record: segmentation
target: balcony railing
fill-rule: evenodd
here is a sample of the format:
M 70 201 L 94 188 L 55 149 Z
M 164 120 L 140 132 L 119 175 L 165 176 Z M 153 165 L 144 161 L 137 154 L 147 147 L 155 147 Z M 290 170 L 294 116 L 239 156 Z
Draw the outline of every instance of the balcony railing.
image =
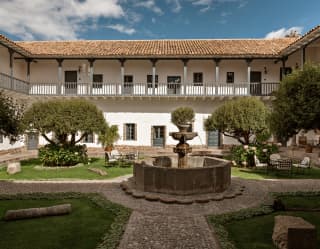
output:
M 205 83 L 201 84 L 197 83 L 155 83 L 154 89 L 151 83 L 92 83 L 85 83 L 69 82 L 58 84 L 60 83 L 28 83 L 24 81 L 16 79 L 4 74 L 0 74 L 0 87 L 3 88 L 31 95 L 56 96 L 68 96 L 72 95 L 77 96 L 247 96 L 251 95 L 258 96 L 268 96 L 278 89 L 280 83 L 231 83 Z

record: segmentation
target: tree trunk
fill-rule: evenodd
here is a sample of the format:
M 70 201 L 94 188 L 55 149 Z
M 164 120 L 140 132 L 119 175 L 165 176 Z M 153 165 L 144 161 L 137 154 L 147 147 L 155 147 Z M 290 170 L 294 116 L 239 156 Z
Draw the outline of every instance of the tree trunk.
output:
M 47 216 L 63 215 L 68 214 L 72 211 L 71 204 L 60 204 L 62 205 L 49 206 L 51 207 L 35 208 L 24 209 L 14 210 L 9 210 L 5 213 L 4 220 L 15 220 L 33 218 Z

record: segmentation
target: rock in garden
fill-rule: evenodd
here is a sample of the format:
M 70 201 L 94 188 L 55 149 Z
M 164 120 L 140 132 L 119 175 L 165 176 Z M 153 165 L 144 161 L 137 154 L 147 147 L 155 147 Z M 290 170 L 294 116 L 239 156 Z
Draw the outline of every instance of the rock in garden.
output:
M 280 215 L 275 217 L 275 222 L 273 232 L 272 239 L 277 248 L 282 249 L 316 249 L 317 245 L 316 230 L 315 226 L 306 221 L 300 217 L 288 216 L 284 216 Z
M 21 166 L 20 162 L 10 162 L 9 164 L 8 162 L 7 169 L 7 173 L 11 175 L 14 174 L 19 173 L 17 172 L 21 172 Z
M 15 220 L 33 218 L 47 216 L 52 216 L 69 214 L 71 212 L 72 208 L 71 209 L 71 204 L 60 204 L 62 205 L 48 206 L 50 207 L 34 208 L 23 209 L 13 210 L 8 210 L 5 214 L 3 219 L 7 221 L 11 220 Z
M 101 169 L 97 168 L 88 168 L 88 170 L 98 174 L 102 176 L 106 176 L 107 174 L 107 172 Z

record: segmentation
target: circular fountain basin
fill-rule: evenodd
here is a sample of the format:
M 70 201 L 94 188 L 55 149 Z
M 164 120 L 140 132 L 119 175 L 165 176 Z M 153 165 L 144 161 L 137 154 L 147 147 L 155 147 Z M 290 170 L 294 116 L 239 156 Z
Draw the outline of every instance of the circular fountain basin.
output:
M 133 178 L 135 189 L 146 192 L 153 192 L 180 195 L 188 195 L 208 193 L 219 193 L 227 190 L 231 183 L 231 162 L 222 159 L 210 157 L 188 157 L 188 168 L 177 168 L 177 157 L 161 156 L 140 162 L 136 162 L 134 165 L 134 178 Z

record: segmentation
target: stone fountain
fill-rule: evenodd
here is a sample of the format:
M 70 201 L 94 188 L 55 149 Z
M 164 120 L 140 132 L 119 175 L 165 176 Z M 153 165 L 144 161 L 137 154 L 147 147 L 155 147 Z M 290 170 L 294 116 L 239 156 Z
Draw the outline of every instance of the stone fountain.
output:
M 236 191 L 231 186 L 231 163 L 226 160 L 214 157 L 198 156 L 188 156 L 193 150 L 187 142 L 197 136 L 197 132 L 187 132 L 189 125 L 177 125 L 179 131 L 168 134 L 180 142 L 172 149 L 179 156 L 173 156 L 169 155 L 152 157 L 134 163 L 133 174 L 135 175 L 129 181 L 121 184 L 122 189 L 127 193 L 137 198 L 144 198 L 148 200 L 159 200 L 168 203 L 178 203 L 182 204 L 191 203 L 199 199 L 207 201 L 216 199 L 221 200 L 222 196 L 227 196 L 224 198 L 232 198 L 242 193 L 243 189 L 238 188 Z M 235 194 L 230 194 L 233 190 Z
M 188 132 L 187 130 L 189 126 L 190 125 L 178 125 L 179 131 L 180 132 L 171 132 L 169 135 L 174 139 L 179 141 L 179 142 L 173 150 L 173 152 L 178 154 L 178 168 L 187 168 L 188 166 L 188 153 L 192 153 L 192 149 L 190 146 L 186 141 L 191 140 L 198 135 L 196 132 Z

